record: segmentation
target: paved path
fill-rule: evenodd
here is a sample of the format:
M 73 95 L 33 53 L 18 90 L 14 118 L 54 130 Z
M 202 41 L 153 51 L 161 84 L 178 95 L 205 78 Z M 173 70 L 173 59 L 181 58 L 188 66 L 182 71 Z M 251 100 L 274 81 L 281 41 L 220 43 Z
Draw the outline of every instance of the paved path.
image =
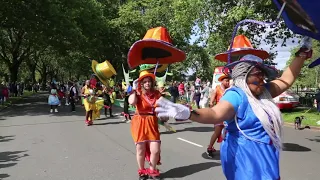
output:
M 91 127 L 84 126 L 84 112 L 81 107 L 77 107 L 77 113 L 69 113 L 69 107 L 61 107 L 59 113 L 50 114 L 46 101 L 46 97 L 43 95 L 27 99 L 24 103 L 0 112 L 0 179 L 11 180 L 132 180 L 137 179 L 136 173 L 137 167 L 135 157 L 135 150 L 130 133 L 129 124 L 120 122 L 122 117 L 110 118 L 95 121 L 95 125 Z M 197 180 L 204 179 L 221 180 L 225 179 L 221 170 L 221 166 L 218 155 L 215 159 L 208 159 L 204 152 L 213 129 L 211 126 L 196 123 L 186 122 L 181 124 L 172 124 L 179 132 L 174 134 L 166 133 L 162 126 L 162 159 L 163 165 L 159 167 L 165 179 L 174 179 Z M 320 132 L 308 130 L 295 130 L 290 127 L 285 127 L 284 137 L 285 141 L 285 149 L 281 156 L 281 173 L 282 179 L 297 180 L 319 179 L 320 175 L 319 167 L 320 159 Z

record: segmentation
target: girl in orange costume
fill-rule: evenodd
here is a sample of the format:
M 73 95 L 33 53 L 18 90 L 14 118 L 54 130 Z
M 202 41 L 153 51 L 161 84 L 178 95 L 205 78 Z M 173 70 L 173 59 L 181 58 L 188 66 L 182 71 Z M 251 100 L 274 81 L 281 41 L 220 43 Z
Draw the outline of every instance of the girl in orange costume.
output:
M 161 96 L 160 92 L 154 88 L 155 84 L 155 75 L 146 71 L 142 71 L 140 74 L 139 79 L 135 81 L 133 85 L 133 89 L 135 89 L 129 97 L 129 104 L 136 106 L 136 112 L 131 122 L 131 133 L 134 141 L 136 145 L 137 159 L 139 170 L 138 169 L 139 179 L 142 180 L 148 178 L 148 176 L 155 179 L 159 179 L 160 174 L 158 169 L 156 169 L 156 165 L 160 163 L 160 135 L 158 127 L 158 119 L 154 111 L 155 107 L 155 103 Z M 145 169 L 144 167 L 146 156 L 150 159 L 150 169 Z M 150 152 L 150 158 L 148 156 Z

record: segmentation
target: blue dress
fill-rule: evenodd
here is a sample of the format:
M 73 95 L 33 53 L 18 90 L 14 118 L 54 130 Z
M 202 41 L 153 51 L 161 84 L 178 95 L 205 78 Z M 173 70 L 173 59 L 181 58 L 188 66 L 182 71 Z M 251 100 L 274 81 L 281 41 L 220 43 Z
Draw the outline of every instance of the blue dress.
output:
M 221 160 L 223 171 L 227 179 L 228 180 L 276 180 L 280 179 L 279 168 L 279 151 L 273 146 L 269 136 L 256 116 L 253 111 L 244 92 L 240 88 L 234 87 L 226 91 L 225 95 L 220 99 L 230 102 L 234 107 L 237 113 L 237 120 L 239 127 L 247 137 L 242 134 L 237 127 L 235 120 L 227 120 L 228 126 L 226 127 L 228 132 L 221 146 L 220 151 Z
M 60 101 L 57 95 L 49 95 L 48 102 L 49 105 L 59 105 L 60 103 Z

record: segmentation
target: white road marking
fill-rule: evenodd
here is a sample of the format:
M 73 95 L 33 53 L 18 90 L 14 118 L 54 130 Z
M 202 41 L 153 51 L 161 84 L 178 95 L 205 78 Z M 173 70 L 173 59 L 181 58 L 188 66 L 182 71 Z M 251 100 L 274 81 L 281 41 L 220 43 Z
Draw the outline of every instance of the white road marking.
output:
M 180 140 L 188 143 L 199 147 L 203 147 L 203 146 L 192 142 L 179 137 L 180 138 L 176 138 Z

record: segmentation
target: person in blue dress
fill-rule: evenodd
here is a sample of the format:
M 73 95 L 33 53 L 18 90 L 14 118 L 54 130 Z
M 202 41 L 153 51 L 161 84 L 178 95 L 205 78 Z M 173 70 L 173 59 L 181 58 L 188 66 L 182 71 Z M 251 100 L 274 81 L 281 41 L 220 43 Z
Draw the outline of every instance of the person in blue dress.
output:
M 227 134 L 222 144 L 220 149 L 222 169 L 225 175 L 228 180 L 280 180 L 279 159 L 279 153 L 282 148 L 282 122 L 281 112 L 272 99 L 286 90 L 292 85 L 299 74 L 305 60 L 311 57 L 312 51 L 301 48 L 296 55 L 296 57 L 280 77 L 277 78 L 277 70 L 269 66 L 264 64 L 262 59 L 254 55 L 249 54 L 244 56 L 238 61 L 227 65 L 230 70 L 233 81 L 232 87 L 227 90 L 218 104 L 211 108 L 205 108 L 192 111 L 182 105 L 173 103 L 161 97 L 156 103 L 158 107 L 154 110 L 158 113 L 158 117 L 171 117 L 184 120 L 188 119 L 202 123 L 209 124 L 214 124 L 223 122 L 227 122 Z

